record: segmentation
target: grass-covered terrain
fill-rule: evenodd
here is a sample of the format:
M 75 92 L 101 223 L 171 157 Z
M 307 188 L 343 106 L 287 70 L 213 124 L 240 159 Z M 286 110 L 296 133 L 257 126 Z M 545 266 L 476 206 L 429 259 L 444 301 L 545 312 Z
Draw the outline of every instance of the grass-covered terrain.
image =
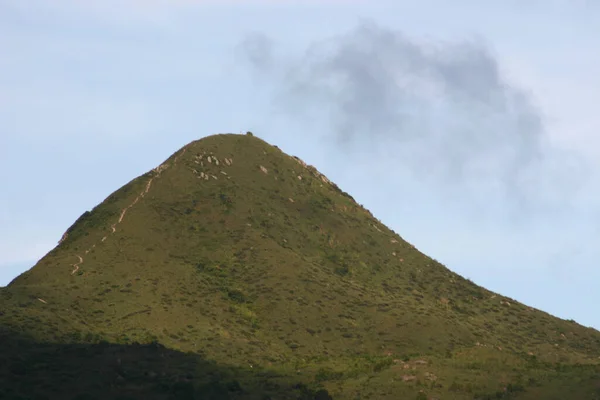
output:
M 75 222 L 62 242 L 36 265 L 0 291 L 0 398 L 79 399 L 468 399 L 600 399 L 600 333 L 571 321 L 562 320 L 475 285 L 423 254 L 388 228 L 315 169 L 252 135 L 214 135 L 188 144 L 156 169 L 130 182 Z

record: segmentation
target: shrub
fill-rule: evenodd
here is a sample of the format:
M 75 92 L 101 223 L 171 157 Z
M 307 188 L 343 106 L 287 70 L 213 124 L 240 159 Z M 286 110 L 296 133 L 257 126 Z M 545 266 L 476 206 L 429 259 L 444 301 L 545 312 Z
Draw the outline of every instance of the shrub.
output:
M 322 368 L 320 369 L 319 369 L 315 376 L 315 380 L 316 382 L 320 382 L 340 379 L 344 376 L 342 372 L 334 371 L 328 368 Z

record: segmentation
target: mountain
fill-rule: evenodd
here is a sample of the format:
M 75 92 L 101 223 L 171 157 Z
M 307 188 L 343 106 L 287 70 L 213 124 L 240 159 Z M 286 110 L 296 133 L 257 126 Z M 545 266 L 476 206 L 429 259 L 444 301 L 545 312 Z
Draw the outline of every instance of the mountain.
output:
M 85 213 L 66 231 L 57 247 L 0 291 L 0 399 L 328 399 L 600 399 L 600 332 L 560 319 L 474 284 L 422 253 L 374 217 L 315 168 L 250 134 L 243 135 L 223 134 L 206 137 L 183 147 L 158 167 L 123 186 L 91 211 Z

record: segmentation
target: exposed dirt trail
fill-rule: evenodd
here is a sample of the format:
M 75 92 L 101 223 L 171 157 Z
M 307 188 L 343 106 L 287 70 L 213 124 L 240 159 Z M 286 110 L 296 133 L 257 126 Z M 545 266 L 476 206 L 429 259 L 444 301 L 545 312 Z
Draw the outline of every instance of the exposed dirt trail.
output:
M 74 268 L 71 274 L 74 274 L 79 268 L 79 264 L 83 263 L 83 258 L 81 256 L 77 255 L 78 259 L 79 259 L 78 263 L 72 265 Z M 87 253 L 89 250 L 85 252 Z
M 163 163 L 154 169 L 155 174 L 147 183 L 143 191 L 135 198 L 133 202 L 123 209 L 120 214 L 118 221 L 111 225 L 111 231 L 108 235 L 103 237 L 100 242 L 101 243 L 106 241 L 110 235 L 114 234 L 117 230 L 117 226 L 122 222 L 128 210 L 132 208 L 136 204 L 148 193 L 154 179 L 159 178 L 162 172 L 169 168 L 168 163 Z M 83 257 L 79 255 L 75 255 L 78 259 L 77 263 L 72 264 L 73 269 L 71 275 L 75 274 L 80 268 L 80 266 L 84 261 Z M 184 155 L 187 149 L 184 148 L 181 154 L 176 157 L 171 165 L 175 166 L 180 157 Z M 96 244 L 94 244 L 84 252 L 88 254 L 92 249 L 96 247 Z M 59 243 L 61 243 L 67 238 L 67 233 L 65 233 Z

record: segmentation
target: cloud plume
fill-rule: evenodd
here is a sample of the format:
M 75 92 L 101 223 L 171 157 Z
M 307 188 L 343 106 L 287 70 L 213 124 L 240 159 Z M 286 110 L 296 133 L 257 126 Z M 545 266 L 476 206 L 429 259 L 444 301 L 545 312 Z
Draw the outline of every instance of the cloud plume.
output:
M 302 122 L 323 121 L 330 143 L 348 155 L 384 158 L 390 160 L 386 166 L 410 171 L 416 178 L 449 187 L 474 190 L 504 197 L 520 210 L 546 205 L 567 204 L 566 196 L 578 189 L 584 169 L 583 160 L 551 145 L 545 131 L 543 116 L 525 90 L 514 85 L 506 78 L 496 57 L 484 42 L 476 38 L 456 43 L 424 43 L 408 37 L 399 32 L 365 22 L 346 34 L 310 45 L 305 53 L 285 59 L 273 59 L 274 46 L 268 37 L 255 33 L 240 44 L 246 60 L 257 75 L 274 86 L 276 110 Z

